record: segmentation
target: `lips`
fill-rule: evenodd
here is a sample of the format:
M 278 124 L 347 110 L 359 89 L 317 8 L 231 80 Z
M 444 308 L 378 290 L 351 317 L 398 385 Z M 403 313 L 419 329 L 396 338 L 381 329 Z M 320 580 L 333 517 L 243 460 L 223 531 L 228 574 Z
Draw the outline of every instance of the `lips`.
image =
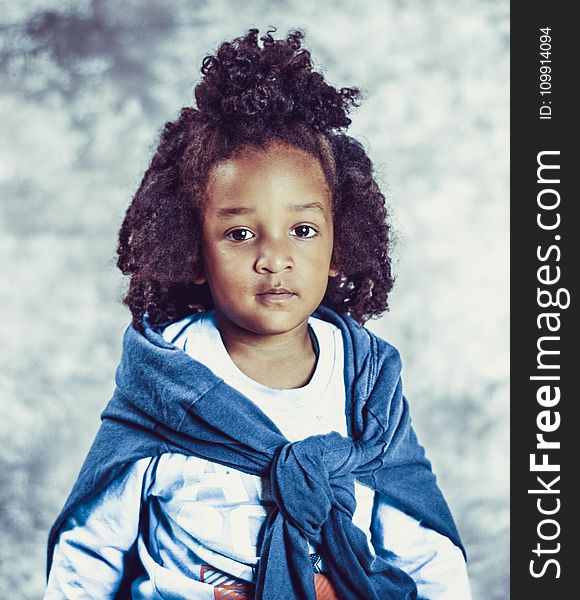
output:
M 277 288 L 272 288 L 259 293 L 258 295 L 296 295 L 291 291 L 285 288 L 279 287 L 275 287 Z
M 271 288 L 257 294 L 258 298 L 262 301 L 273 304 L 282 304 L 287 302 L 293 299 L 297 295 L 293 292 L 285 288 L 279 287 L 274 287 L 276 288 Z

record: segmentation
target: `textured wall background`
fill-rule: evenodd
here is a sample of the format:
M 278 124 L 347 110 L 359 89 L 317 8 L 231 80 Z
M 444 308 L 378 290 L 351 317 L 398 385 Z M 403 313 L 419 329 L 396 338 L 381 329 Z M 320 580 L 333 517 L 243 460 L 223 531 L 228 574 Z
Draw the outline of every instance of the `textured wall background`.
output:
M 354 116 L 351 132 L 363 141 L 379 169 L 399 236 L 396 270 L 399 277 L 390 313 L 370 326 L 400 348 L 405 362 L 405 382 L 418 434 L 428 451 L 466 543 L 475 600 L 508 599 L 508 85 L 508 5 L 502 0 L 287 1 L 115 0 L 0 0 L 0 245 L 3 342 L 0 346 L 1 417 L 0 433 L 0 597 L 30 599 L 43 595 L 45 537 L 69 490 L 98 425 L 98 416 L 111 393 L 121 334 L 129 316 L 119 303 L 124 284 L 114 266 L 116 233 L 126 207 L 146 167 L 162 124 L 190 101 L 202 57 L 224 40 L 240 35 L 251 26 L 306 29 L 306 44 L 332 83 L 363 87 L 368 98 Z

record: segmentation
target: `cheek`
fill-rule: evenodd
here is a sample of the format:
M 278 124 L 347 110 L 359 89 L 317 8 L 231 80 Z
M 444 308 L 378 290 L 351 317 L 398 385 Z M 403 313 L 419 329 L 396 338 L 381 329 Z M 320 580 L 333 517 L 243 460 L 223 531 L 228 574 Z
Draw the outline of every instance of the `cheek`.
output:
M 329 267 L 332 261 L 333 253 L 333 241 L 331 236 L 323 245 L 318 253 L 317 262 L 327 268 Z
M 214 249 L 207 258 L 206 265 L 207 272 L 213 275 L 213 279 L 219 279 L 224 286 L 235 281 L 237 285 L 247 277 L 247 263 L 248 259 L 240 252 L 232 252 L 225 249 Z

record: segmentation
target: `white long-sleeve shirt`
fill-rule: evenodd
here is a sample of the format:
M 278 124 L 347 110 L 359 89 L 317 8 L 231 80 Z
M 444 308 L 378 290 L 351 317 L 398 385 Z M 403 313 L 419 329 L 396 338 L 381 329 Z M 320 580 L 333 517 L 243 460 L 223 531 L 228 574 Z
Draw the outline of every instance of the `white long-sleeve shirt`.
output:
M 208 568 L 222 572 L 222 576 L 252 582 L 260 551 L 260 534 L 273 501 L 269 492 L 268 480 L 196 457 L 168 453 L 158 457 L 141 459 L 132 465 L 99 496 L 78 509 L 63 527 L 55 552 L 45 600 L 68 598 L 112 598 L 123 576 L 123 557 L 136 540 L 144 572 L 132 586 L 133 598 L 151 600 L 159 598 L 214 600 L 214 589 L 220 576 L 207 577 Z M 312 318 L 310 322 L 319 350 L 317 365 L 311 381 L 303 388 L 286 390 L 268 388 L 252 380 L 239 370 L 227 354 L 211 313 L 185 319 L 170 326 L 164 331 L 164 337 L 210 368 L 227 383 L 248 397 L 264 411 L 290 441 L 332 431 L 346 435 L 342 337 L 339 330 L 327 322 Z M 355 492 L 357 505 L 352 521 L 365 532 L 371 549 L 408 573 L 416 582 L 420 597 L 435 600 L 469 600 L 471 596 L 462 552 L 450 540 L 388 504 L 386 499 L 375 495 L 374 491 L 356 481 Z

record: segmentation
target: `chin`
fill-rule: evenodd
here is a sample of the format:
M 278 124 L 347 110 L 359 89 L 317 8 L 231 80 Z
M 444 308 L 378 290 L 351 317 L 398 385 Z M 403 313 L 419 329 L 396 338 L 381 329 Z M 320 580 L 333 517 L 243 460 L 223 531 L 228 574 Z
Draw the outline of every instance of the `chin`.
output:
M 259 335 L 277 335 L 286 333 L 295 329 L 307 321 L 311 313 L 304 315 L 293 315 L 285 314 L 280 311 L 273 311 L 269 314 L 265 315 L 258 319 L 253 320 L 245 328 Z
M 278 335 L 286 333 L 295 329 L 301 325 L 303 321 L 298 322 L 293 322 L 289 323 L 279 322 L 273 322 L 261 324 L 257 325 L 253 332 L 259 335 Z

